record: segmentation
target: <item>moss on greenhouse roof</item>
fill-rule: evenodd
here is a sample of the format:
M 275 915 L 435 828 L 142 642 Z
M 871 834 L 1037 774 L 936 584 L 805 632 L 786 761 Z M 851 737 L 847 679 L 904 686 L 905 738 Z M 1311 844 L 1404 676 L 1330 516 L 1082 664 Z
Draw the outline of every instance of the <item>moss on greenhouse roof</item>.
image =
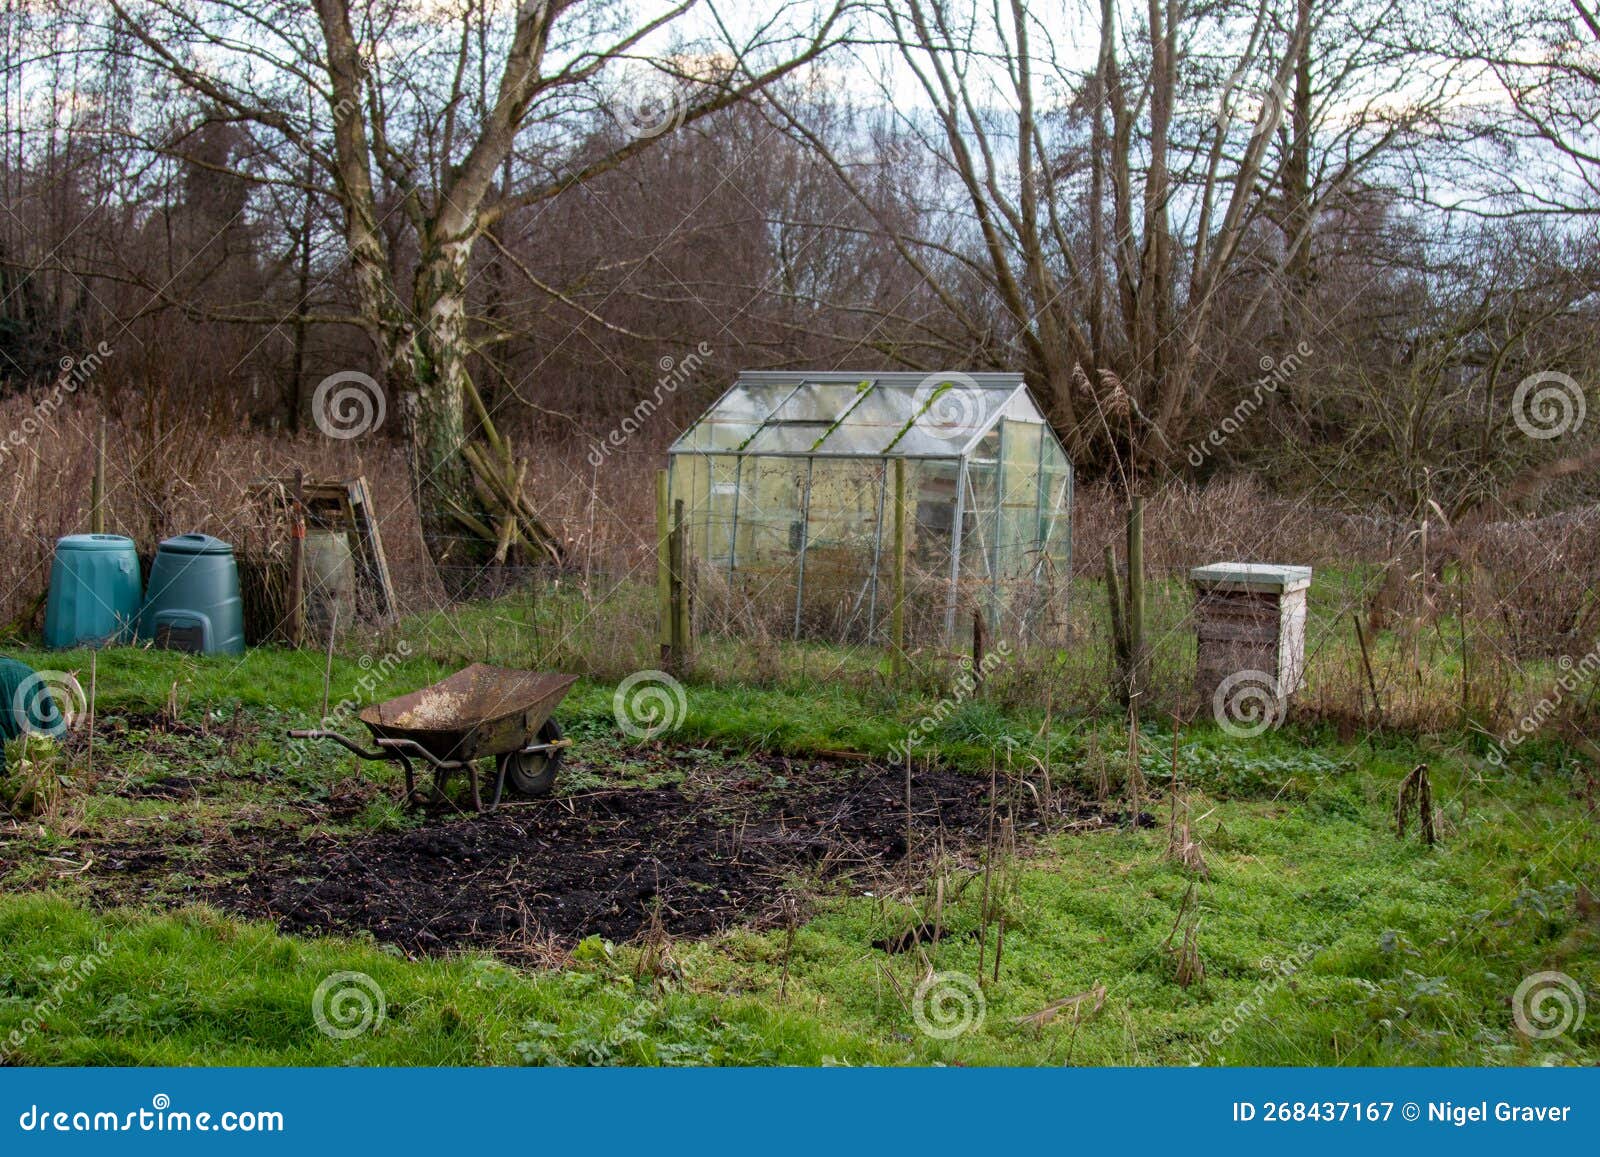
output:
M 960 458 L 1002 418 L 1048 426 L 1017 373 L 805 371 L 747 371 L 673 443 L 669 452 L 765 456 Z

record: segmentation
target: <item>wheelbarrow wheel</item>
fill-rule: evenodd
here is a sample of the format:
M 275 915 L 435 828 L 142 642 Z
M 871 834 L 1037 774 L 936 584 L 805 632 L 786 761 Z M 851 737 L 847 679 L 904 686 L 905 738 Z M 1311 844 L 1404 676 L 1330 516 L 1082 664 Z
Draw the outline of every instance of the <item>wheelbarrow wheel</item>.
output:
M 541 798 L 549 795 L 553 789 L 564 753 L 563 747 L 553 751 L 528 753 L 512 752 L 499 757 L 499 770 L 503 774 L 505 786 L 515 794 L 529 798 Z M 537 735 L 538 742 L 545 744 L 553 743 L 561 739 L 564 734 L 555 720 L 551 719 L 542 726 Z

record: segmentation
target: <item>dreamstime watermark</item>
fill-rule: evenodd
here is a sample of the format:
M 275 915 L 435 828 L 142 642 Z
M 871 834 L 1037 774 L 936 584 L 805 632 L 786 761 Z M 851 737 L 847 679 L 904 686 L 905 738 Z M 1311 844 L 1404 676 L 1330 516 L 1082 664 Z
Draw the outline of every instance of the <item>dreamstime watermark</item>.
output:
M 962 671 L 953 683 L 949 694 L 939 700 L 933 709 L 919 719 L 908 731 L 904 740 L 891 745 L 888 758 L 892 765 L 898 766 L 910 760 L 914 752 L 934 730 L 976 692 L 982 681 L 1002 667 L 1011 657 L 1011 648 L 1008 642 L 1001 640 L 982 659 L 975 668 L 969 657 L 962 657 Z
M 683 685 L 674 677 L 663 671 L 651 669 L 633 673 L 620 682 L 613 695 L 614 718 L 620 730 L 632 738 L 648 740 L 673 730 L 682 724 L 687 712 L 687 697 Z
M 14 718 L 26 734 L 57 738 L 75 728 L 88 711 L 87 697 L 78 679 L 71 673 L 53 670 L 42 670 L 30 674 L 16 687 L 11 705 Z
M 33 1035 L 48 1024 L 50 1020 L 63 1006 L 70 995 L 76 992 L 91 978 L 110 955 L 109 941 L 100 940 L 88 955 L 81 957 L 64 956 L 54 964 L 53 971 L 61 974 L 51 985 L 47 993 L 34 1004 L 20 1023 L 0 1043 L 0 1062 L 11 1063 L 16 1055 Z
M 1494 740 L 1485 758 L 1496 766 L 1503 766 L 1507 756 L 1552 719 L 1569 697 L 1577 694 L 1583 687 L 1586 681 L 1600 673 L 1600 647 L 1589 652 L 1576 661 L 1564 654 L 1556 661 L 1560 672 L 1552 689 L 1513 727 L 1502 736 Z
M 917 385 L 912 395 L 913 425 L 919 430 L 943 441 L 967 440 L 986 415 L 987 408 L 983 389 L 971 375 L 957 371 L 930 374 Z
M 678 360 L 669 355 L 659 358 L 658 366 L 663 375 L 657 379 L 650 396 L 639 401 L 627 416 L 590 450 L 588 460 L 592 467 L 598 468 L 613 451 L 625 445 L 659 409 L 664 401 L 698 373 L 713 352 L 709 343 L 702 341 L 687 355 Z
M 679 79 L 654 68 L 628 81 L 607 103 L 608 110 L 625 133 L 631 138 L 640 140 L 658 137 L 681 127 L 688 111 L 689 99 L 684 85 Z
M 1270 997 L 1307 966 L 1319 950 L 1317 946 L 1301 943 L 1285 958 L 1279 959 L 1270 955 L 1262 958 L 1259 969 L 1267 975 L 1254 986 L 1250 993 L 1237 1003 L 1219 1026 L 1211 1031 L 1199 1045 L 1190 1044 L 1190 1065 L 1202 1065 L 1249 1021 L 1261 1012 Z
M 317 726 L 321 730 L 338 730 L 358 715 L 361 708 L 375 701 L 378 689 L 388 682 L 401 662 L 412 655 L 410 642 L 399 640 L 392 651 L 375 660 L 370 654 L 362 654 L 357 661 L 364 673 L 356 682 L 351 694 L 343 698 L 320 719 Z M 298 769 L 305 761 L 309 752 L 306 744 L 290 744 L 285 762 Z
M 1231 673 L 1219 683 L 1212 694 L 1212 715 L 1217 724 L 1227 735 L 1242 739 L 1254 738 L 1281 725 L 1286 714 L 1287 702 L 1278 678 L 1266 672 L 1251 669 Z
M 102 340 L 90 353 L 80 358 L 66 356 L 60 359 L 59 366 L 60 371 L 50 387 L 33 407 L 17 428 L 10 430 L 0 444 L 0 454 L 10 454 L 44 429 L 51 418 L 61 406 L 98 372 L 106 360 L 113 356 L 114 348 Z
M 1315 351 L 1309 343 L 1301 341 L 1292 352 L 1280 359 L 1264 356 L 1258 361 L 1264 376 L 1257 379 L 1249 395 L 1242 399 L 1227 416 L 1202 439 L 1189 445 L 1187 458 L 1191 466 L 1198 469 L 1215 450 L 1221 448 L 1231 436 L 1241 430 L 1262 407 L 1267 397 L 1273 395 L 1294 376 L 1299 372 L 1305 359 L 1311 357 Z
M 932 972 L 923 979 L 915 991 L 912 1002 L 913 1021 L 921 1032 L 932 1039 L 948 1041 L 982 1028 L 986 1017 L 986 1000 L 979 981 L 965 973 L 957 971 Z
M 333 1039 L 344 1040 L 352 1039 L 381 1026 L 386 1016 L 386 998 L 381 986 L 368 974 L 352 971 L 337 971 L 324 978 L 313 993 L 311 1004 L 312 1018 L 320 1032 Z
M 1287 105 L 1286 95 L 1274 75 L 1267 77 L 1263 83 L 1251 83 L 1252 65 L 1246 62 L 1235 69 L 1222 85 L 1213 119 L 1217 128 L 1225 133 L 1239 118 L 1236 114 L 1236 97 L 1241 94 L 1255 98 L 1256 111 L 1250 123 L 1271 128 L 1280 120 Z
M 1531 1039 L 1550 1039 L 1581 1029 L 1586 1013 L 1586 998 L 1582 987 L 1570 975 L 1555 971 L 1541 971 L 1527 976 L 1519 984 L 1512 997 L 1512 1015 L 1516 1026 L 1521 1033 Z
M 326 376 L 314 390 L 311 405 L 313 419 L 319 430 L 329 437 L 340 440 L 352 439 L 376 430 L 384 423 L 387 410 L 386 395 L 379 383 L 367 373 L 354 370 L 342 370 Z
M 330 112 L 334 126 L 340 125 L 350 117 L 362 115 L 363 111 L 359 97 L 342 96 L 330 105 Z M 356 63 L 360 81 L 364 83 L 370 79 L 376 65 L 364 55 L 357 53 Z
M 18 1127 L 25 1133 L 181 1133 L 197 1132 L 250 1133 L 260 1132 L 281 1133 L 285 1131 L 284 1113 L 274 1110 L 249 1110 L 195 1111 L 171 1109 L 172 1098 L 164 1093 L 156 1093 L 149 1106 L 122 1112 L 103 1109 L 53 1109 L 32 1104 L 18 1116 Z
M 1572 376 L 1556 371 L 1543 371 L 1526 376 L 1517 386 L 1511 399 L 1511 410 L 1514 423 L 1526 437 L 1536 440 L 1550 440 L 1578 430 L 1585 420 L 1587 403 L 1583 387 Z

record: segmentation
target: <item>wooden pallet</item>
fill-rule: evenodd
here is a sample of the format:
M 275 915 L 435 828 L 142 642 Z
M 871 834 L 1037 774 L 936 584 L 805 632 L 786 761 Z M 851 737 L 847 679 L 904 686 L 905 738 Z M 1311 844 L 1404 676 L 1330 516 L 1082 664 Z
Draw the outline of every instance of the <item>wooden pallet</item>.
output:
M 368 482 L 363 475 L 338 481 L 304 481 L 302 491 L 307 524 L 321 529 L 349 532 L 354 538 L 358 598 L 365 600 L 364 614 L 383 624 L 393 623 L 398 617 L 397 603 Z M 296 481 L 292 477 L 267 480 L 256 485 L 257 495 L 264 500 L 280 503 L 292 500 Z

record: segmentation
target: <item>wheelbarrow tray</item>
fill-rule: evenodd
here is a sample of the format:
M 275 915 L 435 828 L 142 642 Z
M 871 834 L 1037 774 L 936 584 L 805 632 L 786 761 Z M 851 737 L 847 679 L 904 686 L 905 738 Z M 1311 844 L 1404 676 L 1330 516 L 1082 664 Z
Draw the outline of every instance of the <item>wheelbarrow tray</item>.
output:
M 442 761 L 466 761 L 520 750 L 531 743 L 578 676 L 535 672 L 474 664 L 436 683 L 412 693 L 366 707 L 358 716 L 375 738 L 410 739 Z

